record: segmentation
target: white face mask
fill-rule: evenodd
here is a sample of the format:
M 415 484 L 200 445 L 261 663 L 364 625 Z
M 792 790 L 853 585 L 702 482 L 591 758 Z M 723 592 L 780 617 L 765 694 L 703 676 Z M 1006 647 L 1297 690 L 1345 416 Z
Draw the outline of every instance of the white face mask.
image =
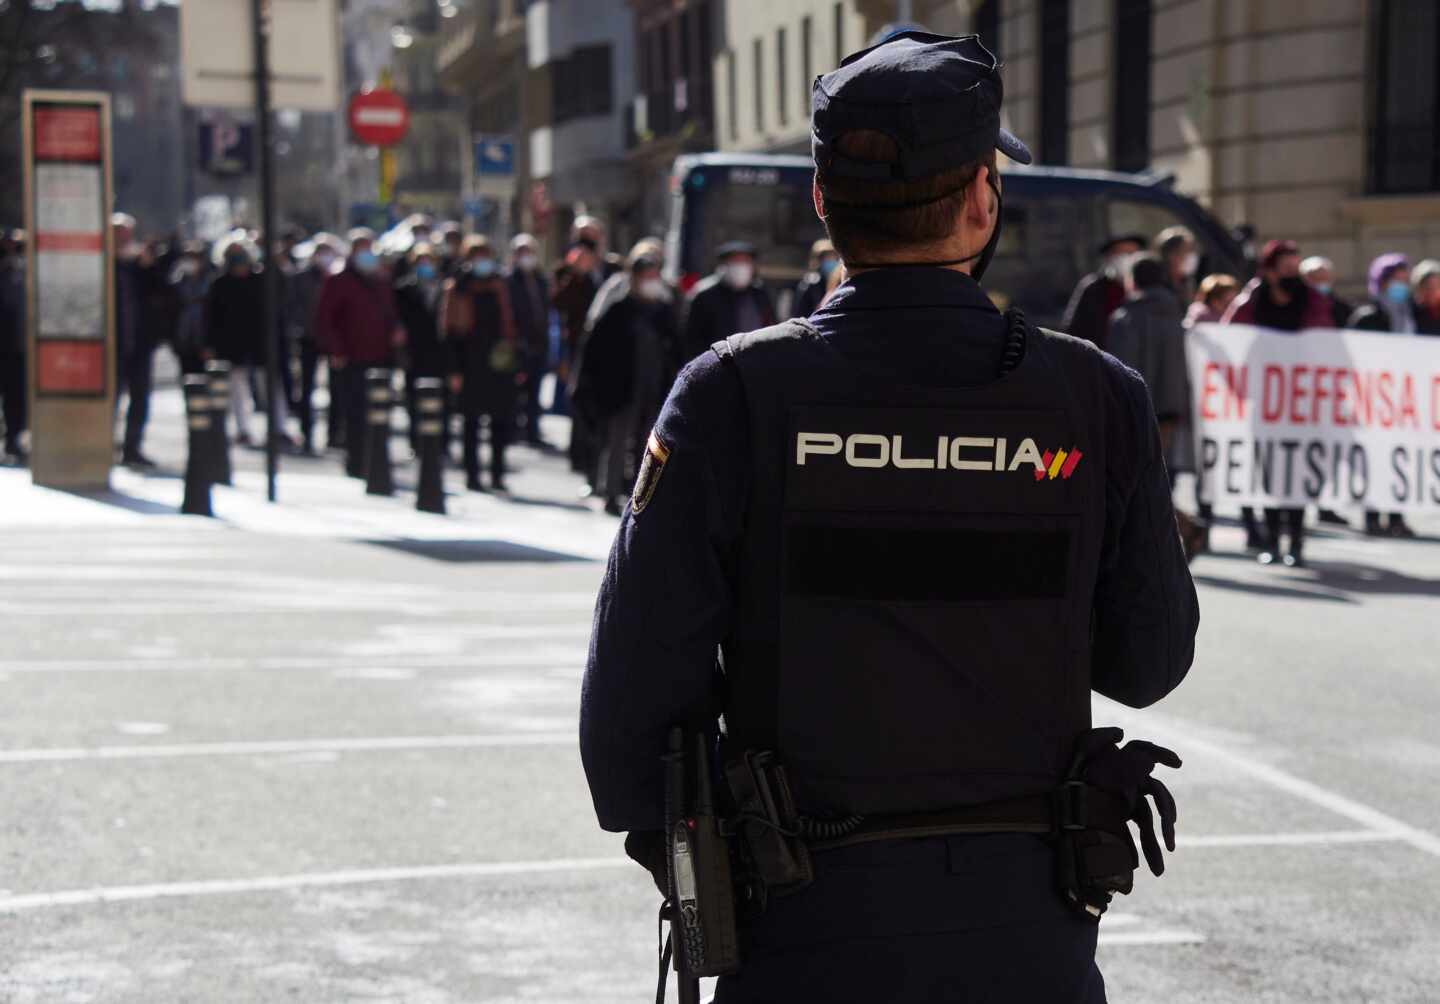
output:
M 1199 265 L 1199 257 L 1197 253 L 1192 251 L 1186 254 L 1181 261 L 1181 271 L 1184 276 L 1192 276 L 1197 273 Z
M 737 290 L 749 287 L 753 281 L 754 275 L 754 267 L 751 263 L 734 262 L 723 265 L 721 270 L 724 281 L 732 288 Z
M 666 295 L 666 288 L 663 280 L 656 278 L 649 278 L 640 283 L 638 289 L 639 296 L 643 299 L 649 301 L 658 301 L 664 299 Z
M 536 255 L 532 253 L 526 252 L 517 255 L 515 261 L 516 267 L 523 271 L 529 272 L 535 270 L 538 265 L 538 260 Z

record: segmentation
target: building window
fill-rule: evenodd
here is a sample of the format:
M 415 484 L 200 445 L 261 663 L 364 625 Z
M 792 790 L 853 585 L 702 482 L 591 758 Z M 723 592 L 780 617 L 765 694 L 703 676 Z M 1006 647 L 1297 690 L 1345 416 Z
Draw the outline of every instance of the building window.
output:
M 833 24 L 834 28 L 834 63 L 838 67 L 846 55 L 845 30 L 845 22 L 846 18 L 845 5 L 842 1 L 834 4 Z
M 553 61 L 550 65 L 552 77 L 552 107 L 553 121 L 557 124 L 583 117 L 609 115 L 612 108 L 611 47 L 607 44 L 578 48 L 567 57 Z
M 1373 32 L 1375 65 L 1370 152 L 1369 189 L 1378 194 L 1414 193 L 1440 190 L 1440 110 L 1437 106 L 1437 93 L 1440 89 L 1435 53 L 1440 41 L 1440 8 L 1431 0 L 1382 0 L 1375 6 Z
M 1069 141 L 1070 0 L 1043 0 L 1040 10 L 1040 89 L 1039 159 L 1043 164 L 1067 165 Z
M 1115 68 L 1111 142 L 1113 167 L 1123 171 L 1141 171 L 1150 165 L 1150 123 L 1152 47 L 1152 13 L 1150 0 L 1116 0 L 1113 61 Z
M 764 47 L 762 38 L 756 38 L 753 42 L 753 71 L 755 124 L 757 133 L 763 133 L 765 129 L 764 108 L 765 101 L 763 63 L 763 53 Z
M 787 57 L 787 31 L 783 26 L 777 30 L 776 41 L 776 84 L 777 106 L 779 124 L 783 127 L 788 123 L 788 109 L 789 101 Z
M 1000 30 L 1000 0 L 982 0 L 974 14 L 974 30 L 984 46 L 994 54 L 998 55 L 1000 42 L 999 34 Z
M 814 70 L 812 49 L 813 43 L 813 20 L 811 16 L 807 15 L 802 18 L 800 26 L 801 48 L 801 61 L 803 96 L 803 102 L 802 107 L 808 115 L 812 100 L 811 91 L 815 74 Z

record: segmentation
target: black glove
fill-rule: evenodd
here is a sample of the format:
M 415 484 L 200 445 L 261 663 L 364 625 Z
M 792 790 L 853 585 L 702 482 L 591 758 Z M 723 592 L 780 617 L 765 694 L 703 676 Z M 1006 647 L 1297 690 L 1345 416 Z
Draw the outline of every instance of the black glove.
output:
M 1094 729 L 1079 740 L 1076 756 L 1080 766 L 1080 777 L 1089 784 L 1121 798 L 1130 809 L 1129 820 L 1138 827 L 1145 859 L 1155 877 L 1163 874 L 1165 865 L 1154 827 L 1154 820 L 1146 795 L 1152 798 L 1159 816 L 1165 847 L 1173 853 L 1175 846 L 1175 826 L 1177 812 L 1175 800 L 1163 783 L 1152 775 L 1158 764 L 1178 769 L 1182 764 L 1180 757 L 1172 751 L 1147 741 L 1132 741 L 1120 748 L 1124 733 L 1120 728 Z
M 633 831 L 627 834 L 624 846 L 626 854 L 649 872 L 662 897 L 669 898 L 669 888 L 666 835 L 664 831 Z

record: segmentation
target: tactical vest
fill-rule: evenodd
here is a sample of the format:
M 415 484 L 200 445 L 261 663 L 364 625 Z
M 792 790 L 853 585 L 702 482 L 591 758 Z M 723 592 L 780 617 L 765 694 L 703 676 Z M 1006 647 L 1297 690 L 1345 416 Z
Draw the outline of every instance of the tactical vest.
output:
M 738 370 L 747 403 L 752 460 L 734 629 L 721 646 L 726 687 L 725 729 L 732 748 L 774 750 L 786 766 L 800 811 L 815 815 L 926 811 L 1052 791 L 1064 775 L 1076 736 L 1089 727 L 1092 599 L 1105 527 L 1106 410 L 1100 353 L 1076 340 L 1028 326 L 1020 362 L 987 385 L 964 388 L 902 386 L 875 379 L 804 322 L 791 322 L 717 343 L 715 350 Z

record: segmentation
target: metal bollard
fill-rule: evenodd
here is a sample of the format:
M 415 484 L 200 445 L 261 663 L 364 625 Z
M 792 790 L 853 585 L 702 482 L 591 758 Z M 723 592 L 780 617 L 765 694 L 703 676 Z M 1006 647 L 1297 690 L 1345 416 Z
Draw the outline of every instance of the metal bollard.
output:
M 445 387 L 440 378 L 419 378 L 415 384 L 417 423 L 417 449 L 419 457 L 419 472 L 417 496 L 417 510 L 445 515 L 446 508 L 443 478 L 442 446 L 444 426 Z
M 189 432 L 187 457 L 181 513 L 190 515 L 213 516 L 210 491 L 214 470 L 212 454 L 214 420 L 217 416 L 209 390 L 210 380 L 206 375 L 192 374 L 184 377 L 183 386 Z M 220 411 L 217 415 L 223 423 L 224 412 Z
M 389 451 L 391 413 L 394 402 L 392 383 L 392 370 L 385 368 L 372 368 L 365 371 L 367 433 L 366 438 L 365 469 L 368 495 L 393 496 L 394 488 Z
M 213 416 L 210 432 L 212 446 L 210 452 L 212 480 L 216 483 L 229 486 L 233 483 L 233 477 L 227 423 L 230 401 L 231 363 L 220 360 L 209 360 L 205 367 L 211 408 Z

